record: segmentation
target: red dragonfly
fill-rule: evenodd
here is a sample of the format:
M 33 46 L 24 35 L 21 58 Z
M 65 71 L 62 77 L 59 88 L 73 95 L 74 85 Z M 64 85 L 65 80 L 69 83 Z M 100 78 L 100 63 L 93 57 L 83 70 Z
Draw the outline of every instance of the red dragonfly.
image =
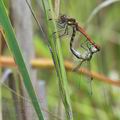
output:
M 68 35 L 68 27 L 71 26 L 72 28 L 72 35 L 70 41 L 70 49 L 73 54 L 79 59 L 81 59 L 81 64 L 80 62 L 79 66 L 85 61 L 90 61 L 94 53 L 98 52 L 99 50 L 100 52 L 100 47 L 96 44 L 95 43 L 85 31 L 82 27 L 80 27 L 77 21 L 73 18 L 71 18 L 65 15 L 61 15 L 58 20 L 57 22 L 60 29 L 64 29 L 64 31 L 62 35 L 59 36 L 61 37 L 65 35 Z M 76 32 L 80 32 L 86 39 L 81 45 L 82 48 L 85 49 L 85 52 L 83 53 L 76 51 L 73 47 L 73 42 L 76 35 Z M 86 47 L 88 48 L 86 48 L 82 45 L 86 44 Z
M 59 36 L 61 37 L 65 35 L 68 35 L 68 29 L 69 31 L 68 27 L 71 27 L 72 29 L 72 33 L 70 41 L 70 49 L 73 54 L 76 58 L 80 59 L 81 61 L 73 70 L 75 71 L 81 66 L 83 62 L 88 61 L 89 68 L 90 70 L 90 65 L 89 61 L 90 61 L 94 53 L 98 53 L 96 52 L 100 51 L 100 48 L 91 38 L 81 26 L 79 26 L 78 22 L 73 18 L 71 18 L 65 15 L 61 15 L 58 20 L 57 22 L 58 24 L 59 29 L 60 27 L 60 32 L 63 28 L 64 30 L 64 31 L 62 35 Z M 86 40 L 82 43 L 81 44 L 81 48 L 82 48 L 86 51 L 82 52 L 84 51 L 79 52 L 74 49 L 73 47 L 73 43 L 75 39 L 77 31 L 78 32 L 79 32 L 83 35 L 79 37 L 82 38 L 80 37 L 84 36 Z M 89 94 L 92 94 L 92 89 L 91 80 L 93 79 L 92 76 L 89 82 L 90 82 L 91 93 Z

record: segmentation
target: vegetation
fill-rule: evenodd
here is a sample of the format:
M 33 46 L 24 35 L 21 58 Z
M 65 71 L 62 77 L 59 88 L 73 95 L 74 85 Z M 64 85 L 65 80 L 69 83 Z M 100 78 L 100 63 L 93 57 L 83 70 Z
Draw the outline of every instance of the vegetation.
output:
M 11 25 L 7 16 L 8 13 L 11 16 L 10 9 L 11 3 L 6 0 L 0 0 L 0 18 L 1 36 L 2 34 L 0 45 L 1 43 L 1 53 L 0 58 L 1 74 L 0 91 L 0 107 L 0 119 L 7 120 L 12 120 L 27 119 L 25 108 L 26 101 L 30 107 L 33 106 L 37 114 L 34 113 L 34 119 L 45 120 L 49 119 L 50 120 L 56 119 L 57 120 L 101 120 L 120 120 L 119 107 L 120 102 L 119 90 L 120 84 L 119 80 L 120 64 L 119 59 L 120 53 L 119 34 L 120 30 L 119 25 L 120 18 L 119 16 L 120 4 L 120 0 L 109 0 L 105 1 L 99 0 L 100 1 L 92 0 L 92 2 L 89 0 L 68 0 L 53 0 L 55 1 L 47 0 L 41 0 L 32 1 L 32 5 L 28 4 L 23 0 L 31 13 L 31 17 L 34 13 L 35 16 L 30 18 L 33 19 L 33 28 L 34 32 L 33 37 L 33 41 L 35 49 L 36 58 L 29 61 L 33 68 L 37 70 L 37 81 L 44 81 L 45 85 L 41 86 L 41 91 L 37 92 L 35 88 L 33 89 L 34 84 L 30 81 L 29 73 L 25 63 L 25 58 L 21 55 L 25 53 L 21 50 L 19 50 L 19 42 L 17 42 L 16 38 Z M 58 18 L 57 14 L 64 14 L 73 18 L 75 18 L 79 25 L 82 26 L 95 43 L 100 46 L 100 51 L 94 54 L 90 62 L 90 68 L 87 67 L 89 63 L 84 62 L 78 71 L 73 71 L 74 67 L 81 61 L 75 57 L 70 50 L 71 27 L 69 30 L 70 35 L 59 37 L 59 32 L 54 35 L 53 33 L 57 31 L 57 27 L 56 20 Z M 80 46 L 81 40 L 78 33 L 77 34 L 78 38 L 74 44 L 75 49 L 80 50 Z M 6 55 L 9 56 L 13 55 L 15 62 L 18 67 L 20 74 L 18 74 L 13 59 L 7 57 L 5 58 Z M 23 83 L 29 96 L 29 97 L 22 94 L 23 90 L 22 83 Z M 3 2 L 7 9 L 7 14 L 6 13 L 5 8 L 3 8 Z M 2 43 L 5 39 L 7 46 Z M 39 94 L 42 95 L 39 103 Z M 91 82 L 91 75 L 94 78 Z M 36 24 L 35 17 L 38 19 Z M 8 71 L 9 66 L 11 68 L 9 72 Z M 8 46 L 10 48 L 11 54 L 9 51 Z M 15 21 L 11 18 L 11 22 Z M 64 60 L 65 62 L 65 69 L 64 66 Z M 20 75 L 21 73 L 22 79 L 21 79 Z M 29 7 L 32 6 L 32 9 Z

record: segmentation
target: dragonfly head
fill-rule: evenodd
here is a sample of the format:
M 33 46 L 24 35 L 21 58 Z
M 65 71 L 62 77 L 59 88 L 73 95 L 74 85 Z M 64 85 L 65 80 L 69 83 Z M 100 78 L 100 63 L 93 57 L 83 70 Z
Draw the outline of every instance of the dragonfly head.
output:
M 96 50 L 97 48 L 97 52 L 100 51 L 100 46 L 96 45 L 95 46 Z
M 100 47 L 96 45 L 93 45 L 89 48 L 92 53 L 96 53 L 96 52 L 100 51 Z
M 67 23 L 67 21 L 68 19 L 66 15 L 61 15 L 58 20 L 59 23 L 62 24 Z

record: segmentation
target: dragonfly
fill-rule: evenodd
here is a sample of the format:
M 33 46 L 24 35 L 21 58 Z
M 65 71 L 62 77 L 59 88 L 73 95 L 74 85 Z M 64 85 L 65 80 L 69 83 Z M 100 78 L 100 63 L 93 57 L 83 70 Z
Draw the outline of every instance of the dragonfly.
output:
M 70 41 L 70 49 L 74 56 L 81 60 L 80 64 L 76 65 L 78 66 L 74 68 L 74 70 L 78 70 L 76 69 L 79 68 L 84 61 L 90 61 L 94 53 L 98 53 L 96 52 L 100 51 L 100 47 L 97 45 L 95 43 L 89 36 L 81 26 L 79 26 L 78 22 L 75 20 L 77 19 L 71 18 L 65 15 L 61 15 L 56 21 L 57 21 L 57 24 L 60 30 L 58 32 L 62 31 L 64 30 L 63 34 L 58 37 L 61 37 L 69 34 L 69 27 L 73 28 L 72 29 L 72 33 Z M 85 42 L 82 43 L 81 46 L 85 51 L 86 52 L 80 52 L 76 51 L 73 47 L 74 39 L 76 35 L 76 31 L 77 32 L 83 33 L 81 34 L 86 38 Z M 31 7 L 27 1 L 27 0 L 26 1 L 26 2 L 28 5 L 34 18 L 38 25 L 45 37 L 45 35 L 41 25 L 39 23 L 34 13 L 34 12 Z M 50 48 L 51 54 L 52 52 L 52 51 L 48 41 L 47 40 L 48 47 Z M 53 36 L 55 37 L 55 33 L 57 32 L 52 33 L 54 34 Z M 53 19 L 48 19 L 51 20 Z M 85 46 L 87 47 L 84 47 Z
M 75 56 L 79 59 L 81 59 L 81 63 L 77 66 L 80 66 L 84 61 L 90 61 L 94 53 L 98 52 L 99 50 L 100 52 L 100 47 L 97 45 L 95 43 L 85 31 L 80 25 L 79 27 L 78 21 L 77 23 L 76 19 L 69 17 L 66 15 L 64 14 L 60 16 L 57 21 L 57 25 L 58 25 L 60 29 L 64 29 L 64 33 L 61 35 L 59 36 L 61 37 L 65 35 L 68 35 L 68 27 L 71 26 L 73 30 L 70 42 L 70 49 L 74 56 Z M 75 36 L 77 31 L 81 33 L 82 33 L 82 35 L 86 37 L 86 42 L 85 40 L 84 45 L 85 43 L 87 44 L 87 48 L 86 49 L 83 45 L 83 42 L 81 46 L 81 47 L 85 49 L 86 51 L 83 53 L 78 52 L 73 48 L 73 44 Z M 32 8 L 27 0 L 25 0 L 34 18 L 40 29 L 45 37 L 46 39 L 46 36 L 41 25 L 39 23 L 35 15 L 33 10 L 32 9 Z M 45 43 L 47 43 L 50 50 L 52 52 L 51 48 L 48 41 Z M 54 34 L 57 32 L 52 33 Z M 51 18 L 50 20 L 52 20 Z M 75 67 L 77 68 L 79 67 Z M 50 12 L 50 9 L 49 10 Z
M 83 62 L 87 61 L 88 63 L 89 71 L 90 69 L 90 61 L 92 58 L 93 54 L 98 53 L 96 52 L 100 51 L 100 47 L 96 44 L 86 32 L 84 29 L 84 28 L 81 27 L 76 20 L 76 19 L 69 17 L 65 15 L 61 15 L 58 19 L 57 24 L 59 28 L 59 31 L 58 32 L 62 30 L 63 30 L 63 34 L 59 35 L 59 37 L 62 37 L 66 35 L 69 35 L 69 27 L 73 28 L 72 29 L 72 34 L 70 40 L 70 49 L 73 55 L 77 58 L 81 60 L 79 64 L 74 68 L 73 67 L 73 71 L 77 71 L 80 66 L 81 66 Z M 76 35 L 77 31 L 79 33 L 81 33 L 80 39 L 80 41 L 83 35 L 85 37 L 85 41 L 80 44 L 80 47 L 84 49 L 84 51 L 79 51 L 78 53 L 78 51 L 74 49 L 73 45 Z M 91 76 L 89 81 L 90 83 L 90 93 L 92 96 L 92 87 L 91 82 L 93 79 L 93 77 Z
M 59 30 L 60 32 L 63 28 L 64 30 L 64 31 L 62 35 L 59 36 L 61 37 L 69 34 L 69 27 L 73 28 L 72 29 L 72 33 L 70 41 L 70 49 L 74 56 L 82 61 L 80 63 L 76 68 L 75 66 L 74 70 L 76 70 L 81 66 L 83 62 L 88 61 L 90 61 L 94 53 L 98 53 L 96 52 L 100 51 L 100 48 L 91 38 L 81 26 L 79 26 L 78 21 L 77 23 L 76 19 L 69 17 L 65 15 L 61 15 L 58 19 L 57 24 L 60 30 Z M 76 32 L 80 32 L 86 39 L 80 46 L 86 51 L 82 53 L 83 52 L 79 52 L 77 51 L 73 48 L 73 44 L 75 39 L 74 39 L 76 35 Z M 85 46 L 87 47 L 84 47 Z

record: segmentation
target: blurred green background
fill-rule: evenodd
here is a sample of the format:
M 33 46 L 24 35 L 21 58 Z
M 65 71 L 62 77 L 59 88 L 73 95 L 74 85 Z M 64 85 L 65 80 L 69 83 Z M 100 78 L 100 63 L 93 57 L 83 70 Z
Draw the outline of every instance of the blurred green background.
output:
M 120 91 L 119 87 L 112 85 L 108 84 L 104 82 L 93 79 L 92 83 L 92 87 L 91 89 L 89 78 L 85 75 L 75 73 L 71 72 L 67 72 L 67 76 L 69 85 L 69 89 L 71 97 L 71 101 L 73 113 L 74 120 L 120 120 Z M 115 2 L 107 6 L 99 11 L 88 24 L 86 30 L 93 40 L 101 47 L 101 51 L 94 55 L 91 61 L 91 70 L 96 72 L 101 73 L 109 77 L 114 80 L 119 80 L 120 76 L 119 77 L 120 71 L 120 39 L 119 41 L 120 35 L 120 24 L 119 26 L 120 16 L 119 14 L 120 10 L 120 2 Z M 84 27 L 89 17 L 95 8 L 99 6 L 102 3 L 106 0 L 60 0 L 60 14 L 65 14 L 76 19 L 81 26 Z M 59 106 L 60 100 L 58 85 L 57 80 L 57 76 L 55 70 L 43 69 L 37 69 L 37 75 L 39 80 L 44 80 L 46 87 L 46 93 L 48 108 L 54 115 L 60 115 L 55 111 L 59 110 Z M 39 32 L 39 29 L 34 20 L 33 21 L 34 31 L 34 35 L 33 40 L 35 49 L 36 57 L 39 58 L 51 58 L 49 50 L 43 39 L 42 33 Z M 14 111 L 14 106 L 12 100 L 10 91 L 3 86 L 2 91 L 3 104 L 5 104 L 4 110 L 3 112 L 4 120 L 16 120 Z M 75 66 L 79 62 L 72 54 L 69 49 L 69 37 L 63 37 L 61 43 L 64 60 L 69 60 L 75 63 Z M 32 6 L 38 19 L 43 26 L 45 31 L 47 27 L 44 22 L 44 11 L 40 6 L 38 0 L 32 2 Z M 10 55 L 8 48 L 6 47 L 4 51 L 3 55 Z M 6 6 L 8 9 L 9 14 L 9 1 L 5 0 Z M 57 119 L 52 116 L 48 116 L 50 120 Z M 90 95 L 90 91 L 92 91 L 93 95 Z M 87 65 L 83 65 L 84 68 Z M 54 3 L 56 1 L 53 1 L 53 5 Z M 62 106 L 60 109 L 63 109 Z M 6 113 L 8 117 L 6 117 Z M 108 0 L 111 1 L 113 0 Z

